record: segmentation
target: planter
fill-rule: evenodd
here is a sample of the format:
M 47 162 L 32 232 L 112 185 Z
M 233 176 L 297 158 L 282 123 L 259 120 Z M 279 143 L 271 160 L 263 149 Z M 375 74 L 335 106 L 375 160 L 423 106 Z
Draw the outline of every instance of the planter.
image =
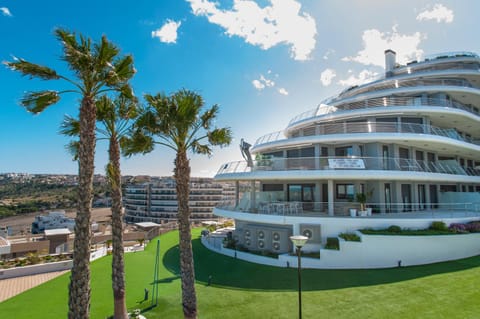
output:
M 370 207 L 368 208 L 367 209 L 367 216 L 372 216 L 372 208 Z
M 357 213 L 357 209 L 353 208 L 350 208 L 349 210 L 351 218 L 352 217 L 356 217 Z

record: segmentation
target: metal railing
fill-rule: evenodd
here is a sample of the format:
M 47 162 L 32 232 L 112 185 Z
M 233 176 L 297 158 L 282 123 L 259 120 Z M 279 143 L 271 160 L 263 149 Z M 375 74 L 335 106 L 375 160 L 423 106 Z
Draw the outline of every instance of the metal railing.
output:
M 479 116 L 479 110 L 465 105 L 456 101 L 444 99 L 413 97 L 397 98 L 399 97 L 378 97 L 354 102 L 342 103 L 334 107 L 321 104 L 315 108 L 302 113 L 296 116 L 289 122 L 288 127 L 292 126 L 309 118 L 313 118 L 321 115 L 333 113 L 338 114 L 342 112 L 359 109 L 363 109 L 379 107 L 404 106 L 410 106 L 415 107 L 420 106 L 447 107 L 464 110 Z M 324 111 L 328 108 L 329 106 L 329 111 Z
M 425 203 L 421 202 L 399 203 L 376 203 L 370 202 L 366 204 L 367 208 L 368 214 L 360 211 L 360 204 L 354 202 L 338 201 L 333 204 L 335 217 L 344 216 L 359 217 L 376 216 L 385 216 L 400 217 L 399 213 L 406 216 L 413 217 L 413 216 L 438 218 L 445 217 L 476 217 L 480 216 L 480 203 L 465 202 L 459 203 Z M 234 201 L 223 201 L 218 203 L 216 208 L 231 211 L 257 214 L 283 216 L 300 216 L 309 217 L 328 216 L 328 202 L 310 202 L 288 201 L 261 201 L 256 203 L 255 207 L 251 207 L 249 200 L 241 202 L 236 206 Z M 351 209 L 357 211 L 352 214 Z
M 480 145 L 480 141 L 460 135 L 454 128 L 446 129 L 424 124 L 406 123 L 378 122 L 354 122 L 350 123 L 342 123 L 317 125 L 318 129 L 318 136 L 322 135 L 339 134 L 366 133 L 411 133 L 432 135 L 445 137 L 478 145 Z M 289 139 L 279 134 L 281 132 L 276 132 L 260 137 L 254 144 L 253 148 L 265 143 L 284 140 L 288 140 Z M 308 136 L 312 136 L 316 134 L 312 131 L 313 134 L 309 134 Z
M 456 160 L 436 161 L 430 161 L 402 158 L 380 157 L 312 157 L 280 158 L 276 157 L 266 159 L 254 160 L 254 167 L 249 167 L 246 161 L 240 161 L 230 162 L 222 165 L 218 171 L 217 175 L 233 173 L 241 173 L 259 171 L 278 171 L 301 170 L 343 170 L 347 169 L 362 170 L 408 171 L 459 175 L 480 176 L 480 171 L 472 167 L 462 167 Z
M 367 85 L 363 87 L 354 88 L 338 96 L 337 100 L 347 98 L 356 95 L 369 92 L 390 89 L 406 88 L 428 86 L 454 86 L 467 87 L 472 88 L 473 86 L 469 81 L 461 79 L 448 79 L 422 78 L 417 78 L 411 79 L 393 79 L 382 84 L 374 85 Z M 335 103 L 335 100 L 330 101 Z

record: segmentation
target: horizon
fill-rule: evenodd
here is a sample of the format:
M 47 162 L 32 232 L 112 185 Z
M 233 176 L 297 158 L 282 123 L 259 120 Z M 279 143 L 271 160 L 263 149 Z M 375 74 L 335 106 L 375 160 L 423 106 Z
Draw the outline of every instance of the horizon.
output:
M 63 27 L 98 41 L 103 34 L 121 49 L 121 54 L 132 54 L 137 73 L 131 82 L 137 96 L 143 101 L 143 94 L 172 93 L 184 87 L 199 93 L 205 98 L 205 108 L 217 103 L 221 108 L 216 122 L 219 127 L 231 127 L 234 139 L 229 147 L 215 149 L 212 157 L 196 155 L 190 158 L 192 177 L 213 177 L 223 163 L 243 160 L 238 145 L 242 138 L 252 145 L 259 137 L 284 129 L 291 118 L 313 108 L 325 99 L 350 87 L 370 81 L 384 73 L 384 50 L 396 50 L 398 63 L 421 59 L 428 55 L 456 51 L 480 52 L 480 44 L 474 40 L 480 23 L 474 16 L 480 7 L 479 1 L 422 1 L 383 2 L 376 0 L 345 2 L 316 2 L 289 0 L 238 0 L 219 3 L 209 0 L 191 0 L 152 3 L 108 2 L 97 3 L 90 1 L 66 5 L 56 0 L 45 3 L 30 1 L 26 3 L 0 2 L 0 28 L 4 30 L 1 61 L 11 61 L 15 56 L 54 68 L 62 74 L 71 75 L 59 57 L 62 49 L 52 33 L 56 28 Z M 64 114 L 76 115 L 78 111 L 78 96 L 68 95 L 39 115 L 30 114 L 17 104 L 24 91 L 38 89 L 69 88 L 63 84 L 51 81 L 30 80 L 4 67 L 0 67 L 0 79 L 3 89 L 0 94 L 3 110 L 0 120 L 0 171 L 45 174 L 77 175 L 78 168 L 64 147 L 69 139 L 57 133 Z M 172 176 L 174 152 L 158 146 L 153 153 L 122 159 L 122 176 Z M 103 174 L 107 159 L 107 145 L 99 141 L 96 152 L 95 174 Z

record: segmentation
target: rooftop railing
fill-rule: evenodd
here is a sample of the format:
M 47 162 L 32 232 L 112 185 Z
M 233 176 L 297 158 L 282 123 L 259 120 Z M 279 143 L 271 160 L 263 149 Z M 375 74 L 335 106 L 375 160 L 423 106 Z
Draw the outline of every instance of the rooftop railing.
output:
M 304 112 L 296 116 L 289 122 L 288 127 L 292 126 L 307 119 L 333 113 L 338 114 L 340 112 L 355 109 L 396 106 L 419 106 L 448 107 L 465 110 L 474 114 L 479 115 L 479 110 L 467 105 L 462 104 L 458 102 L 444 99 L 422 98 L 409 97 L 403 98 L 381 97 L 346 103 L 342 103 L 335 106 L 330 106 L 325 104 L 321 104 L 314 108 Z M 334 102 L 332 98 L 328 103 Z M 395 88 L 394 84 L 391 88 Z
M 450 138 L 459 141 L 480 145 L 480 141 L 478 140 L 460 135 L 454 128 L 446 129 L 424 124 L 404 123 L 378 122 L 353 122 L 351 123 L 342 123 L 317 125 L 318 135 L 344 134 L 361 133 L 411 133 L 432 135 Z M 265 143 L 283 140 L 288 140 L 279 132 L 275 132 L 261 137 L 256 141 L 253 148 Z M 307 136 L 312 136 L 317 135 L 314 131 Z
M 426 79 L 414 78 L 416 79 L 393 80 L 389 81 L 376 85 L 368 85 L 352 89 L 340 95 L 335 99 L 330 102 L 332 103 L 338 100 L 344 99 L 358 94 L 389 89 L 408 88 L 412 87 L 431 86 L 448 86 L 473 87 L 469 81 L 462 79 L 435 79 L 424 78 Z
M 463 167 L 457 161 L 453 160 L 430 161 L 402 158 L 380 157 L 319 157 L 273 158 L 254 160 L 254 167 L 249 167 L 246 161 L 240 161 L 230 162 L 222 165 L 216 175 L 235 173 L 242 173 L 260 171 L 279 171 L 302 170 L 364 170 L 407 171 L 446 174 L 474 176 L 480 176 L 480 171 L 472 167 Z

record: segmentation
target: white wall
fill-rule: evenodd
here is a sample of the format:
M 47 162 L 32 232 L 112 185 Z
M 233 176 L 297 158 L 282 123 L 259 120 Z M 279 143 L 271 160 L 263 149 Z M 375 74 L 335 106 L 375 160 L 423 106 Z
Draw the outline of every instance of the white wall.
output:
M 402 266 L 418 265 L 465 258 L 480 254 L 480 234 L 461 234 L 451 235 L 415 236 L 364 235 L 358 232 L 357 233 L 361 238 L 361 242 L 352 242 L 339 239 L 340 250 L 334 250 L 320 249 L 320 258 L 302 258 L 302 268 L 333 269 L 360 269 L 397 267 L 400 260 Z M 236 258 L 251 262 L 273 266 L 284 267 L 297 267 L 297 257 L 286 254 L 280 255 L 278 259 L 260 256 L 236 251 Z M 235 256 L 235 251 L 223 248 L 217 249 L 208 243 L 206 238 L 202 236 L 202 243 L 209 249 L 233 257 Z
M 55 262 L 43 264 L 34 265 L 15 268 L 5 269 L 0 269 L 0 280 L 2 279 L 18 277 L 23 276 L 32 275 L 50 272 L 66 270 L 71 270 L 73 263 L 72 259 L 67 261 Z

